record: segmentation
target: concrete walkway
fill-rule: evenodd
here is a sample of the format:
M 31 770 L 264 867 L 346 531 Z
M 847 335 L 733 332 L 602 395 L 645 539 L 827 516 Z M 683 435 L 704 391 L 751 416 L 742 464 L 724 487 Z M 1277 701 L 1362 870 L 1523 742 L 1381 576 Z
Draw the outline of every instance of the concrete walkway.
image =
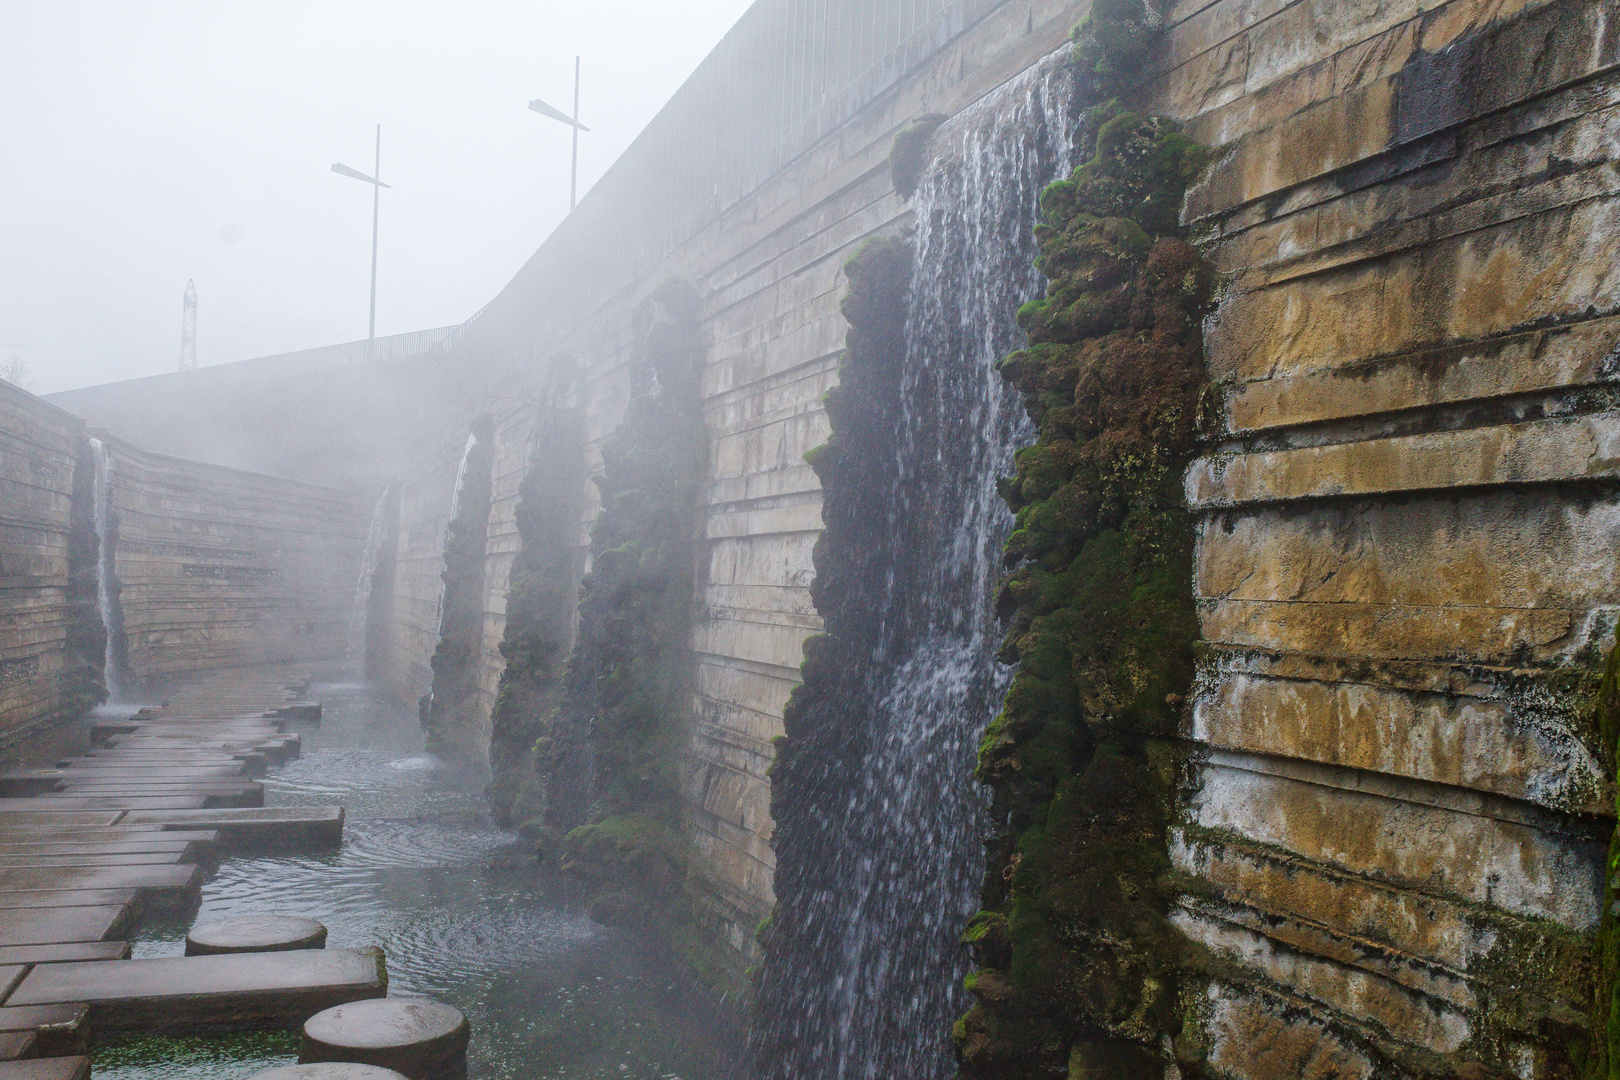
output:
M 293 1025 L 334 1004 L 382 996 L 387 989 L 380 954 L 365 950 L 335 950 L 131 960 L 126 937 L 145 913 L 195 908 L 207 871 L 221 856 L 242 848 L 326 850 L 342 842 L 343 807 L 265 808 L 259 776 L 299 754 L 300 737 L 286 729 L 292 720 L 319 720 L 319 709 L 274 670 L 220 673 L 197 681 L 163 705 L 94 726 L 89 751 L 0 774 L 0 1080 L 69 1080 L 88 1075 L 87 1040 L 93 1030 L 135 1027 L 150 1034 L 236 1026 Z

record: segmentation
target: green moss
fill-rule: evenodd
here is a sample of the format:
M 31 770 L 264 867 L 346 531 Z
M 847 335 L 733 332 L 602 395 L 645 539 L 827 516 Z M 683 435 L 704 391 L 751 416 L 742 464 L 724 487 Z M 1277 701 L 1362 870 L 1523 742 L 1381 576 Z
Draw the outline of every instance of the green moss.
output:
M 1019 389 L 1039 434 L 999 488 L 1017 520 L 1004 552 L 1011 571 L 997 602 L 1008 623 L 1001 658 L 1018 666 L 1003 709 L 980 743 L 979 777 L 991 787 L 995 821 L 981 911 L 963 934 L 981 968 L 968 983 L 978 1002 L 954 1031 L 963 1077 L 1012 1080 L 1032 1075 L 1127 1076 L 1163 1072 L 1162 1045 L 1178 1033 L 1183 1012 L 1178 983 L 1194 954 L 1168 921 L 1166 829 L 1177 765 L 1173 737 L 1191 686 L 1199 627 L 1191 593 L 1193 529 L 1178 482 L 1198 445 L 1198 403 L 1205 381 L 1200 324 L 1212 290 L 1211 268 L 1183 238 L 1176 218 L 1185 188 L 1205 156 L 1171 121 L 1140 116 L 1111 101 L 1087 111 L 1083 136 L 1090 152 L 1071 177 L 1044 191 L 1037 237 L 1047 294 L 1017 311 L 1030 346 L 1004 359 L 998 371 Z M 1150 37 L 1140 3 L 1100 0 L 1076 34 L 1082 82 L 1095 101 L 1108 96 L 1143 59 Z
M 696 293 L 683 282 L 663 286 L 637 316 L 636 336 L 647 390 L 631 399 L 622 425 L 602 446 L 603 470 L 596 480 L 604 505 L 591 533 L 592 569 L 581 589 L 578 639 L 569 663 L 558 725 L 562 738 L 549 766 L 554 777 L 575 783 L 575 798 L 554 798 L 546 811 L 557 833 L 563 866 L 589 886 L 588 908 L 599 921 L 659 931 L 672 944 L 684 939 L 692 916 L 684 891 L 687 857 L 680 821 L 678 769 L 688 732 L 693 657 L 688 646 L 696 581 L 700 504 L 708 443 L 698 388 L 701 354 Z M 577 783 L 581 772 L 594 776 L 588 791 Z
M 927 147 L 932 134 L 946 118 L 939 114 L 928 114 L 908 124 L 896 133 L 890 152 L 889 163 L 893 188 L 907 200 L 913 197 L 920 183 L 922 172 L 927 162 Z

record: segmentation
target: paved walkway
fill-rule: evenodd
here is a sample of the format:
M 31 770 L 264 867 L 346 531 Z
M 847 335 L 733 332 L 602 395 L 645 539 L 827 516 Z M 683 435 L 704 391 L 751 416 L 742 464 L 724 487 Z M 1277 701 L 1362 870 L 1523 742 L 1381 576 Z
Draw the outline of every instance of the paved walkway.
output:
M 331 1005 L 383 995 L 387 989 L 379 954 L 343 949 L 131 960 L 127 937 L 145 913 L 194 909 L 208 869 L 230 851 L 248 847 L 308 850 L 334 847 L 342 841 L 343 807 L 265 808 L 260 776 L 300 753 L 300 735 L 288 731 L 290 722 L 319 720 L 319 704 L 304 701 L 305 687 L 289 686 L 284 673 L 274 669 L 217 673 L 188 685 L 162 706 L 94 726 L 88 751 L 0 774 L 0 1080 L 71 1080 L 88 1075 L 87 1038 L 95 1031 L 134 1026 L 151 1033 L 238 1026 L 295 1024 Z

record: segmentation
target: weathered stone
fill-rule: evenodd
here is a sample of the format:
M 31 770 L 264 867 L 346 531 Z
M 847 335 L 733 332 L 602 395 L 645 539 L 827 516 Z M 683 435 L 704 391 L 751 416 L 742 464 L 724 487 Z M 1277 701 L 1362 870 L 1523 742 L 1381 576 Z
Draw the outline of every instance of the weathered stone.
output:
M 396 1070 L 415 1080 L 427 1080 L 447 1074 L 464 1062 L 471 1030 L 464 1015 L 456 1008 L 424 998 L 389 998 L 337 1006 L 310 1017 L 304 1024 L 300 1060 L 306 1062 L 343 1061 L 373 1065 Z
M 248 1080 L 410 1080 L 402 1074 L 393 1070 L 370 1065 L 353 1063 L 325 1062 L 280 1067 L 256 1074 Z
M 186 955 L 263 952 L 323 948 L 327 938 L 327 928 L 316 920 L 299 917 L 264 915 L 245 915 L 194 926 L 186 936 Z

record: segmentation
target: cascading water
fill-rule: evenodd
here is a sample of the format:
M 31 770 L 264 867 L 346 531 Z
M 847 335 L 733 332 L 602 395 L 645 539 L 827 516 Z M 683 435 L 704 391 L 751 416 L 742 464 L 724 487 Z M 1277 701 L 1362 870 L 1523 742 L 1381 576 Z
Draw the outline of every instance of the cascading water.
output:
M 1011 672 L 995 660 L 1000 631 L 992 604 L 1011 521 L 995 482 L 1012 471 L 1013 452 L 1034 437 L 1018 396 L 994 370 L 998 359 L 1022 343 L 1012 314 L 1041 291 L 1032 228 L 1042 187 L 1067 171 L 1073 93 L 1065 49 L 938 128 L 933 144 L 936 157 L 916 196 L 912 278 L 906 301 L 906 348 L 891 429 L 863 445 L 891 446 L 894 460 L 865 463 L 867 477 L 882 473 L 879 490 L 847 495 L 876 508 L 863 522 L 866 574 L 853 587 L 873 592 L 853 669 L 839 673 L 832 715 L 823 718 L 785 783 L 794 812 L 780 826 L 778 897 L 791 922 L 770 944 L 756 1036 L 762 1075 L 773 1080 L 936 1080 L 954 1072 L 948 1031 L 969 1004 L 961 984 L 969 965 L 957 938 L 978 905 L 986 805 L 973 775 L 977 743 L 1005 694 Z
M 478 443 L 477 433 L 470 433 L 467 438 L 457 471 L 453 487 L 447 522 L 454 523 L 460 511 L 462 495 L 467 479 L 469 461 Z M 445 604 L 445 585 L 441 577 L 441 583 L 437 606 L 437 631 L 435 640 L 443 639 L 444 632 Z M 451 525 L 447 524 L 447 532 Z
M 110 703 L 127 703 L 134 688 L 134 680 L 129 670 L 122 614 L 119 604 L 119 588 L 116 573 L 116 541 L 111 513 L 110 461 L 103 440 L 93 437 L 88 440 L 94 461 L 93 500 L 93 519 L 97 542 L 96 586 L 98 607 L 105 636 L 103 675 Z
M 370 520 L 357 578 L 348 635 L 346 660 L 354 674 L 362 678 L 366 676 L 366 660 L 369 626 L 369 616 L 373 586 L 383 548 L 389 537 L 390 502 L 394 486 L 391 482 L 384 487 L 376 503 Z M 466 459 L 464 455 L 462 466 L 464 472 Z

